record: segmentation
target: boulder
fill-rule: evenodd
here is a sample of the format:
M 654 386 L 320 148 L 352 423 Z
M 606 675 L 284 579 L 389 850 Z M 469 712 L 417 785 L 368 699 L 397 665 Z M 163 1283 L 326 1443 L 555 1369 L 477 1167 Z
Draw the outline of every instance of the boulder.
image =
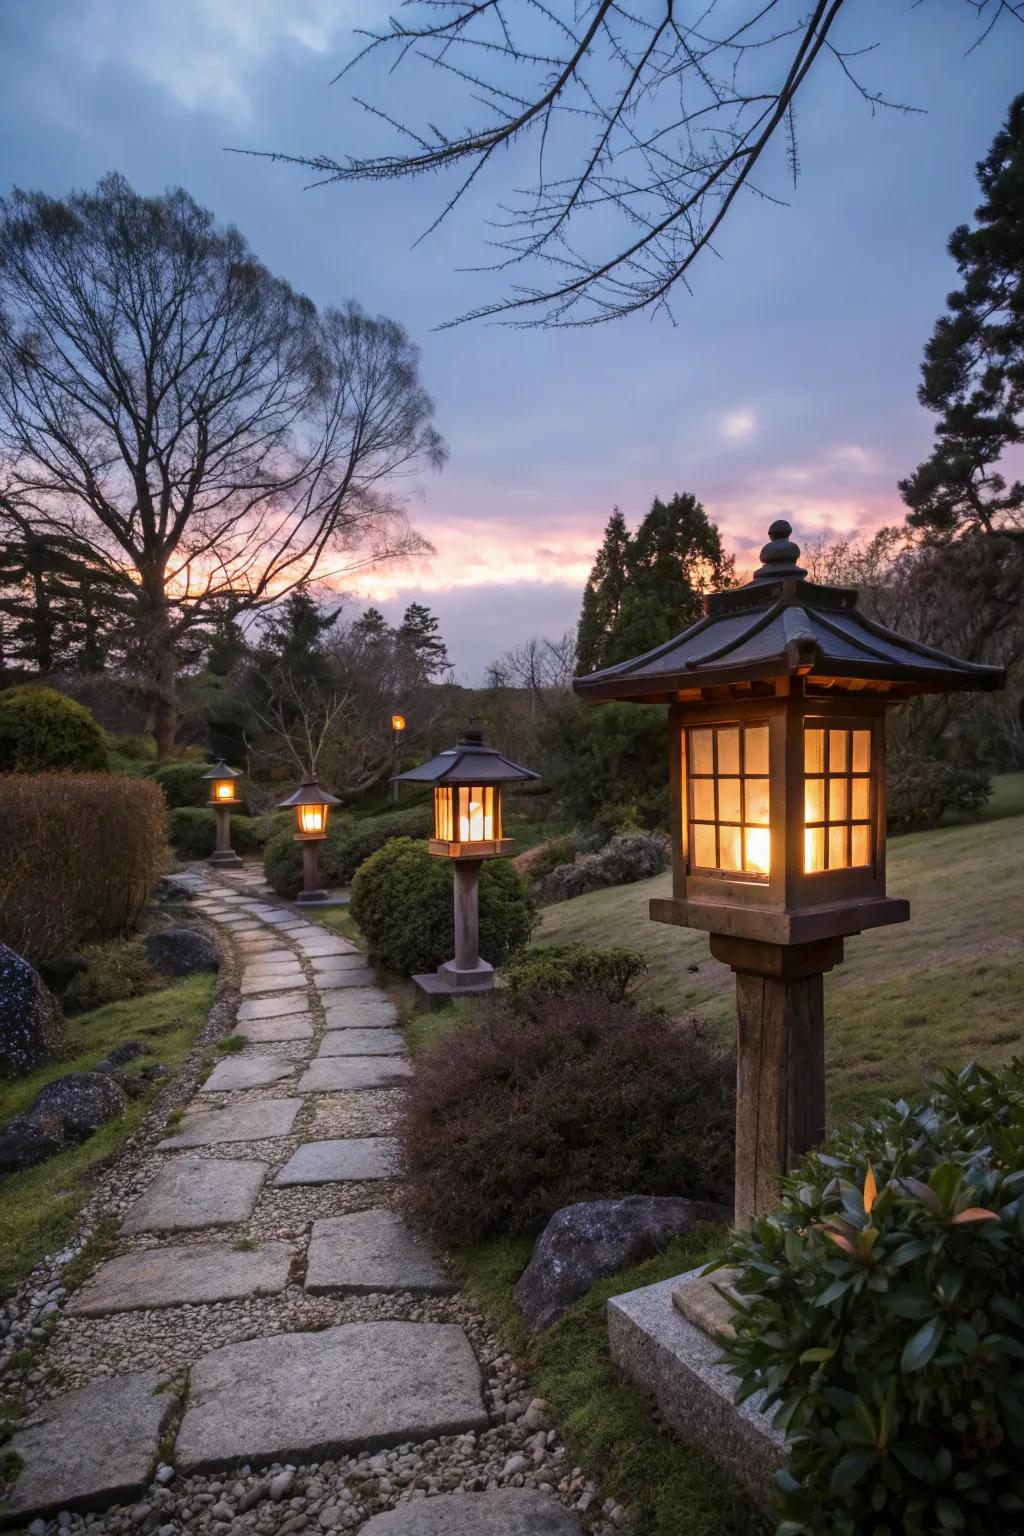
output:
M 167 974 L 175 976 L 183 976 L 197 972 L 218 970 L 219 958 L 216 948 L 212 942 L 196 929 L 191 927 L 167 927 L 149 934 L 146 939 L 146 949 L 152 963 Z
M 113 1075 L 145 1051 L 146 1047 L 140 1042 L 132 1040 L 123 1043 L 97 1064 L 95 1071 L 109 1075 Z
M 534 1332 L 549 1328 L 598 1280 L 660 1252 L 674 1237 L 685 1234 L 702 1221 L 728 1221 L 731 1214 L 720 1205 L 672 1197 L 629 1196 L 625 1198 L 576 1203 L 555 1213 L 540 1236 L 531 1259 L 516 1287 L 516 1299 L 526 1320 Z
M 0 944 L 0 1019 L 4 1023 L 0 1033 L 0 1077 L 18 1077 L 33 1069 L 59 1044 L 61 1035 L 59 1007 L 33 967 L 7 946 Z
M 46 1084 L 29 1109 L 9 1122 L 0 1132 L 0 1175 L 31 1166 L 68 1147 L 80 1144 L 104 1124 L 122 1113 L 129 1103 L 126 1094 L 112 1076 L 99 1072 L 73 1072 Z

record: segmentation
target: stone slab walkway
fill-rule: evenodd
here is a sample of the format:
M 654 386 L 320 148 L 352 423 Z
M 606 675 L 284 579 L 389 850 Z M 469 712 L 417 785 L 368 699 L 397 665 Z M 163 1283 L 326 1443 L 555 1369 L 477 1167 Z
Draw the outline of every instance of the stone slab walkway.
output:
M 400 1149 L 394 1132 L 409 1071 L 396 1008 L 351 942 L 264 897 L 257 875 L 196 870 L 181 878 L 202 916 L 228 934 L 237 960 L 237 1032 L 245 1046 L 218 1062 L 180 1113 L 122 1175 L 112 1207 L 121 1223 L 114 1251 L 70 1299 L 46 1350 L 46 1399 L 9 1444 L 22 1468 L 0 1503 L 0 1526 L 31 1521 L 32 1536 L 75 1536 L 87 1506 L 92 1536 L 254 1533 L 258 1536 L 366 1530 L 370 1536 L 577 1535 L 581 1527 L 566 1503 L 587 1497 L 583 1474 L 568 1467 L 540 1403 L 531 1402 L 512 1362 L 400 1209 Z

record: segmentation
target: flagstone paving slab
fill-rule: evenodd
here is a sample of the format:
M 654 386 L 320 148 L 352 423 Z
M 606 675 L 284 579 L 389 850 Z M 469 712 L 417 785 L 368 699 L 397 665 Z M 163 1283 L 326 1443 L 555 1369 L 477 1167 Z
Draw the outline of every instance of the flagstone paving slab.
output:
M 293 913 L 285 909 L 271 909 L 260 913 L 260 917 L 263 922 L 281 926 L 295 925 L 302 924 L 303 920 Z
M 239 1025 L 236 1032 L 251 1042 L 256 1044 L 270 1042 L 311 1040 L 314 1034 L 311 1016 L 307 1014 L 299 1014 L 276 1019 L 253 1020 L 244 1022 Z
M 336 972 L 345 972 L 355 967 L 365 967 L 365 957 L 361 951 L 353 949 L 350 953 L 340 953 L 323 956 L 317 955 L 311 957 L 315 974 L 332 974 Z
M 399 1504 L 396 1508 L 376 1514 L 360 1527 L 360 1536 L 581 1536 L 582 1528 L 575 1514 L 550 1495 L 524 1489 L 497 1489 L 489 1492 L 444 1494 Z
M 402 1035 L 394 1030 L 383 1028 L 351 1028 L 324 1035 L 317 1057 L 329 1057 L 371 1055 L 401 1055 L 405 1048 Z
M 3 1449 L 21 1460 L 21 1471 L 0 1503 L 0 1524 L 10 1524 L 15 1518 L 64 1509 L 74 1510 L 133 1499 L 147 1488 L 163 1428 L 177 1407 L 174 1392 L 157 1392 L 162 1380 L 159 1371 L 146 1371 L 103 1380 L 33 1407 L 32 1423 L 14 1434 Z
M 359 953 L 357 946 L 350 941 L 342 938 L 326 937 L 304 938 L 300 936 L 296 940 L 298 947 L 306 954 L 312 957 L 325 958 L 340 955 L 354 954 Z
M 393 1002 L 376 988 L 351 988 L 334 997 L 329 1004 L 325 1003 L 326 1030 L 360 1027 L 383 1027 L 393 1025 L 397 1020 L 397 1008 Z
M 279 1293 L 286 1286 L 293 1254 L 289 1244 L 268 1241 L 255 1251 L 238 1251 L 226 1244 L 212 1244 L 200 1247 L 165 1247 L 118 1256 L 106 1262 L 72 1298 L 65 1310 L 71 1315 L 93 1317 L 120 1312 L 183 1305 L 200 1305 Z
M 247 999 L 242 1002 L 238 1011 L 238 1021 L 243 1022 L 255 1019 L 291 1015 L 308 1012 L 309 1002 L 306 992 L 295 991 L 289 994 L 260 999 Z
M 273 1180 L 276 1187 L 337 1182 L 343 1180 L 367 1180 L 394 1177 L 399 1167 L 399 1150 L 397 1141 L 390 1137 L 366 1137 L 337 1139 L 307 1142 L 300 1146 Z
M 234 1224 L 248 1219 L 254 1207 L 269 1165 L 257 1161 L 237 1159 L 200 1159 L 176 1158 L 163 1167 L 149 1187 L 130 1209 L 122 1225 L 122 1232 L 129 1235 L 146 1231 L 182 1231 Z
M 372 987 L 376 985 L 376 977 L 374 971 L 366 967 L 353 967 L 349 970 L 335 973 L 328 982 L 318 978 L 317 984 L 321 992 L 326 994 L 324 1000 L 326 1006 L 330 993 L 339 989 Z
M 297 1088 L 298 1093 L 329 1092 L 393 1087 L 411 1075 L 411 1067 L 407 1061 L 398 1057 L 318 1057 L 312 1061 L 300 1079 Z
M 398 1213 L 381 1207 L 320 1220 L 313 1223 L 309 1248 L 305 1288 L 310 1294 L 365 1294 L 393 1290 L 432 1294 L 451 1294 L 457 1288 L 443 1276 L 427 1243 L 407 1225 Z
M 250 979 L 243 978 L 239 989 L 244 998 L 274 992 L 288 992 L 304 984 L 305 977 L 300 969 L 276 972 Z
M 298 1097 L 249 1101 L 236 1101 L 219 1108 L 205 1108 L 187 1114 L 173 1135 L 159 1143 L 157 1150 L 172 1150 L 239 1141 L 245 1142 L 289 1135 L 304 1101 Z
M 243 1057 L 221 1061 L 199 1089 L 200 1093 L 236 1091 L 270 1086 L 293 1074 L 296 1069 L 295 1063 L 279 1055 Z
M 321 1331 L 278 1335 L 227 1346 L 203 1357 L 191 1370 L 189 1403 L 176 1441 L 175 1464 L 184 1473 L 277 1462 L 318 1460 L 356 1450 L 375 1450 L 409 1441 L 487 1428 L 488 1420 L 482 1397 L 480 1372 L 466 1333 L 456 1324 L 389 1322 L 348 1323 Z

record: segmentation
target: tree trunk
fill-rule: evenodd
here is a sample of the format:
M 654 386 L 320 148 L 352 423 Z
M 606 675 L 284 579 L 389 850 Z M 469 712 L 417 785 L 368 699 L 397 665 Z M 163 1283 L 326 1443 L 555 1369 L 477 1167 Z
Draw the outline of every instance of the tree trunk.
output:
M 145 636 L 145 688 L 152 719 L 152 729 L 159 759 L 169 757 L 174 750 L 179 719 L 177 703 L 175 645 L 170 623 L 162 572 L 157 572 L 143 579 L 149 601 L 149 612 Z

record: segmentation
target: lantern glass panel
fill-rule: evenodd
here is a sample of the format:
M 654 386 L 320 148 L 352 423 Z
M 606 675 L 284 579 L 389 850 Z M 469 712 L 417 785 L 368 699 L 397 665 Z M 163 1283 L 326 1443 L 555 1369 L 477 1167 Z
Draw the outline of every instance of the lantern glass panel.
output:
M 235 798 L 235 786 L 233 780 L 216 780 L 214 783 L 214 797 L 217 801 L 226 802 L 232 802 Z
M 816 873 L 828 870 L 871 867 L 872 861 L 871 730 L 865 729 L 806 727 L 804 737 L 805 873 Z
M 327 813 L 327 805 L 315 803 L 297 806 L 299 828 L 302 833 L 308 835 L 318 835 L 324 833 L 326 829 Z
M 458 841 L 462 843 L 489 842 L 500 838 L 500 814 L 496 814 L 496 792 L 494 786 L 462 787 L 458 791 Z
M 762 879 L 770 873 L 771 849 L 769 825 L 768 726 L 762 725 L 729 725 L 693 728 L 687 732 L 687 808 L 690 867 Z
M 435 824 L 435 835 L 437 839 L 450 842 L 454 840 L 453 823 L 453 792 L 450 786 L 436 786 L 434 796 Z

